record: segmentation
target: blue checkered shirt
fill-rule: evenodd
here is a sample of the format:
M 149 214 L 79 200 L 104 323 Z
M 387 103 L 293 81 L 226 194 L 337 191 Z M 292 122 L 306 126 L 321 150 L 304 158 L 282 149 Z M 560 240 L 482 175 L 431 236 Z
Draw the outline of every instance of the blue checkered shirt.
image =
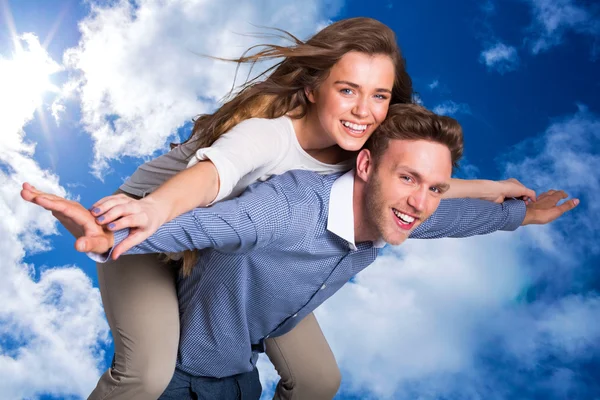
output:
M 329 206 L 352 211 L 352 185 L 342 197 L 346 205 L 330 204 L 332 187 L 341 174 L 323 175 L 307 171 L 292 171 L 251 186 L 240 197 L 188 212 L 165 224 L 153 236 L 127 253 L 179 252 L 188 249 L 201 249 L 196 266 L 190 277 L 178 281 L 181 328 L 180 344 L 177 365 L 183 371 L 198 376 L 223 377 L 253 370 L 265 338 L 284 334 L 336 292 L 356 274 L 372 263 L 378 255 L 377 243 L 365 242 L 354 244 L 353 237 L 346 240 L 328 230 Z M 498 204 L 478 200 L 457 199 L 442 201 L 436 213 L 418 227 L 410 237 L 417 238 L 462 237 L 502 230 L 514 230 L 521 224 L 525 214 L 525 203 L 516 200 Z M 119 243 L 129 233 L 125 230 L 115 233 L 115 243 Z

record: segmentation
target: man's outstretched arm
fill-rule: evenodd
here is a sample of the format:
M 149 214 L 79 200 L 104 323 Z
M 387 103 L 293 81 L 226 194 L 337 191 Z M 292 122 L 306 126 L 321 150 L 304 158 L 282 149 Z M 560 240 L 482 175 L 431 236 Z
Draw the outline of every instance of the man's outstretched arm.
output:
M 576 207 L 578 203 L 577 199 L 569 200 L 559 205 L 560 201 L 568 197 L 564 191 L 551 190 L 538 196 L 537 201 L 527 204 L 520 200 L 509 200 L 499 204 L 477 199 L 454 199 L 442 200 L 438 208 L 434 214 L 412 232 L 410 238 L 426 239 L 448 237 L 465 237 L 490 233 L 499 230 L 514 230 L 523 225 L 534 224 L 545 224 L 553 221 L 568 211 Z
M 261 247 L 280 237 L 290 226 L 291 213 L 287 198 L 282 189 L 273 181 L 255 185 L 238 198 L 219 203 L 209 208 L 199 208 L 184 214 L 160 227 L 154 234 L 139 245 L 132 248 L 127 254 L 174 252 L 212 247 L 226 252 L 247 251 L 255 247 Z M 110 250 L 109 257 L 115 259 L 124 254 L 122 250 L 131 238 L 127 229 L 114 232 L 107 231 L 97 224 L 91 213 L 79 203 L 38 191 L 26 183 L 21 194 L 24 199 L 47 209 L 77 238 L 76 249 L 83 252 L 103 254 Z

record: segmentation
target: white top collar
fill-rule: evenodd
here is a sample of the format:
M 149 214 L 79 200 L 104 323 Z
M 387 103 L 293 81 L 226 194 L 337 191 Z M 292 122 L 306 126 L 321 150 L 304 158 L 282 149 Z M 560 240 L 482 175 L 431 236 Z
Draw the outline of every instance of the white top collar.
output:
M 341 176 L 333 183 L 330 195 L 327 230 L 348 242 L 350 249 L 356 250 L 355 238 L 353 200 L 354 174 L 354 169 Z M 386 243 L 382 239 L 378 239 L 373 243 L 374 247 L 379 248 L 384 247 Z

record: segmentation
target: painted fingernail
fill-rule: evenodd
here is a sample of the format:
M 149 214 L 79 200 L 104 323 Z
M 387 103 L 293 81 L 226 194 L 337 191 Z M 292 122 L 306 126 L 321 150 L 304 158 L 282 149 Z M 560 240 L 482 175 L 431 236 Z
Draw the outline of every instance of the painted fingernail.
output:
M 102 222 L 105 218 L 104 216 L 101 216 L 97 218 L 97 220 L 98 222 Z
M 108 227 L 109 229 L 113 229 L 115 228 L 115 224 L 114 223 L 110 223 L 109 225 L 108 223 Z
M 100 209 L 96 207 L 97 208 L 93 208 L 92 212 L 97 214 L 100 213 Z
M 574 199 L 573 202 L 573 203 L 576 207 L 579 203 L 579 199 Z

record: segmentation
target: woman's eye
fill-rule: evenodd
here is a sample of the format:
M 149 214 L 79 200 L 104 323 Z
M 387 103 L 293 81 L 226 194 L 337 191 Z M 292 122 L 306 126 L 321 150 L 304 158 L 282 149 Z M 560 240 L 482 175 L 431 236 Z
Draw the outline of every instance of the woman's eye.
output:
M 353 93 L 352 89 L 347 89 L 347 88 L 345 89 L 341 89 L 340 92 L 344 94 L 351 94 Z
M 377 94 L 374 96 L 378 99 L 382 100 L 386 100 L 389 98 L 385 95 L 381 94 Z

